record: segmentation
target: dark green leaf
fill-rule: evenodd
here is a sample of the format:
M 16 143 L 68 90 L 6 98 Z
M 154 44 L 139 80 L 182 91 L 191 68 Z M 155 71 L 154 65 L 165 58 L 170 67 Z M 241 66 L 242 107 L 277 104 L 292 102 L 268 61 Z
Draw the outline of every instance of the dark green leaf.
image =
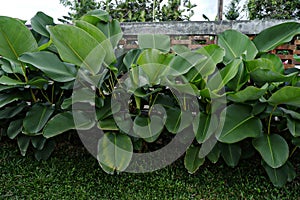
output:
M 239 145 L 237 143 L 233 144 L 222 144 L 221 142 L 220 146 L 221 154 L 225 162 L 228 166 L 233 167 L 237 166 L 238 163 L 241 156 L 241 149 Z
M 19 62 L 18 57 L 22 54 L 26 52 L 31 52 L 37 50 L 38 46 L 36 41 L 28 28 L 20 21 L 16 19 L 8 17 L 2 16 L 0 16 L 0 55 L 1 55 L 16 62 Z
M 31 107 L 31 109 L 27 112 L 26 116 L 23 121 L 24 131 L 27 133 L 25 134 L 33 135 L 31 134 L 35 135 L 39 133 L 42 130 L 54 111 L 54 108 L 49 106 L 45 106 L 40 104 L 36 104 Z
M 19 119 L 11 122 L 10 123 L 7 130 L 7 135 L 10 139 L 14 139 L 19 133 L 21 133 L 23 126 L 23 119 Z
M 191 145 L 187 150 L 184 159 L 184 163 L 185 167 L 188 171 L 191 174 L 195 173 L 204 162 L 205 160 L 205 158 L 199 158 L 198 155 L 200 150 L 200 146 L 195 146 Z
M 75 129 L 75 125 L 73 120 L 73 116 L 71 112 L 63 112 L 65 113 L 60 113 L 51 118 L 45 126 L 43 132 L 43 136 L 47 138 L 53 137 L 63 133 L 69 130 Z
M 35 16 L 32 18 L 31 19 L 31 25 L 33 29 L 33 30 L 42 35 L 49 38 L 50 36 L 50 35 L 46 27 L 48 25 L 55 25 L 52 17 L 49 16 L 42 12 L 37 12 Z
M 253 41 L 257 48 L 260 52 L 267 52 L 274 49 L 278 46 L 282 44 L 286 43 L 292 40 L 292 38 L 300 32 L 300 24 L 296 22 L 286 22 L 266 29 L 261 32 L 255 37 Z
M 61 82 L 68 82 L 74 80 L 76 77 L 77 71 L 75 67 L 73 66 L 67 65 L 62 62 L 56 55 L 50 52 L 42 51 L 43 52 L 27 53 L 23 54 L 19 59 L 23 62 L 29 63 L 33 65 L 37 68 L 44 72 L 48 77 L 56 81 Z
M 227 109 L 223 111 L 222 118 L 225 117 L 225 119 L 221 119 L 221 120 L 225 120 L 224 125 L 219 136 L 218 140 L 225 143 L 234 143 L 242 140 L 248 137 L 258 137 L 261 135 L 262 131 L 262 124 L 259 118 L 255 117 L 251 114 L 252 108 L 249 106 L 236 104 L 232 104 L 226 108 Z M 225 114 L 226 111 L 226 116 Z
M 125 170 L 128 166 L 131 160 L 131 159 L 133 152 L 133 147 L 132 143 L 130 139 L 127 135 L 111 133 L 107 133 L 99 140 L 98 147 L 98 153 L 97 158 L 100 165 L 107 173 L 112 173 L 115 171 L 120 172 Z
M 279 135 L 275 134 L 271 134 L 273 135 L 265 135 L 261 137 L 257 138 L 255 138 L 252 142 L 252 143 L 255 148 L 260 154 L 265 162 L 271 167 L 273 168 L 277 168 L 283 166 L 286 162 L 288 158 L 289 154 L 289 148 L 287 143 L 284 138 Z

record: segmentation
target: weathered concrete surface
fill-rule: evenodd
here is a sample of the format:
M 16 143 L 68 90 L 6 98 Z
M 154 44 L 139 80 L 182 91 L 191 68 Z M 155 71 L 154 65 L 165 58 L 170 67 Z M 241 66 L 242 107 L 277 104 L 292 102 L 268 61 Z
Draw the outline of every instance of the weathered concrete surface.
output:
M 226 30 L 231 29 L 237 30 L 245 34 L 250 35 L 254 35 L 269 27 L 282 23 L 292 21 L 294 20 L 285 21 L 287 20 L 253 20 L 251 21 L 213 21 L 209 22 L 205 21 L 200 21 L 178 22 L 151 22 L 139 23 L 141 22 L 135 23 L 122 23 L 121 25 L 124 35 L 150 34 L 180 35 L 217 35 L 222 32 Z M 300 22 L 299 20 L 295 22 Z

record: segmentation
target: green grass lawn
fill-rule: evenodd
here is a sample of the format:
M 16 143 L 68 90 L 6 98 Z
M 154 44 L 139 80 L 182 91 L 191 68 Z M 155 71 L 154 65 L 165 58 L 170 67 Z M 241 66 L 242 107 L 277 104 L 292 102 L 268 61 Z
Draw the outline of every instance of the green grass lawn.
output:
M 10 142 L 0 141 L 0 199 L 142 199 L 140 200 L 149 199 L 300 199 L 300 180 L 298 176 L 296 180 L 282 188 L 276 188 L 270 182 L 258 159 L 246 160 L 242 160 L 237 168 L 233 168 L 227 167 L 221 160 L 216 164 L 211 164 L 207 161 L 196 174 L 190 175 L 184 168 L 182 159 L 168 167 L 151 173 L 139 174 L 122 173 L 118 175 L 109 175 L 103 172 L 95 159 L 81 146 L 75 146 L 68 143 L 58 146 L 49 160 L 40 162 L 36 161 L 30 152 L 26 157 L 22 157 L 16 148 L 16 144 Z M 300 161 L 296 161 L 292 163 L 299 168 Z

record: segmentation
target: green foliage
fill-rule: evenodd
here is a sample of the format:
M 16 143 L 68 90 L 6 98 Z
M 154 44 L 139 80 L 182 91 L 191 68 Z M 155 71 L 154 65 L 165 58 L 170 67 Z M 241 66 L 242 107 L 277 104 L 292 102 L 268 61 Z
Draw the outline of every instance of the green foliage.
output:
M 181 133 L 191 133 L 196 137 L 187 148 L 184 163 L 190 173 L 194 173 L 207 160 L 215 163 L 221 158 L 231 167 L 235 167 L 241 158 L 250 157 L 254 152 L 261 157 L 262 164 L 274 185 L 281 186 L 294 178 L 295 170 L 289 160 L 299 146 L 300 95 L 299 84 L 299 69 L 285 70 L 279 58 L 267 52 L 278 45 L 286 42 L 299 32 L 299 23 L 285 23 L 263 30 L 253 42 L 245 35 L 233 30 L 225 31 L 219 35 L 218 45 L 210 45 L 195 51 L 177 46 L 171 49 L 168 36 L 139 35 L 139 49 L 128 51 L 123 56 L 115 55 L 115 49 L 122 36 L 120 25 L 118 21 L 110 19 L 106 11 L 91 11 L 72 25 L 54 25 L 51 18 L 39 12 L 32 20 L 36 22 L 31 31 L 22 23 L 16 19 L 0 16 L 1 33 L 0 46 L 0 101 L 1 132 L 17 141 L 21 154 L 25 155 L 30 147 L 38 160 L 48 158 L 55 147 L 57 136 L 75 129 L 79 131 L 102 130 L 104 137 L 94 138 L 96 156 L 101 167 L 108 173 L 123 172 L 130 166 L 134 154 L 155 151 Z M 249 148 L 244 147 L 245 142 Z
M 228 6 L 227 7 L 227 11 L 226 9 L 225 15 L 226 19 L 231 20 L 237 20 L 240 16 L 241 11 L 241 7 L 239 6 L 240 0 L 231 0 Z
M 92 10 L 99 9 L 104 10 L 115 19 L 117 19 L 121 22 L 135 22 L 158 21 L 181 21 L 188 20 L 192 17 L 194 13 L 193 9 L 197 5 L 192 4 L 190 0 L 168 0 L 167 2 L 163 2 L 163 0 L 153 0 L 155 1 L 147 0 L 127 0 L 117 1 L 105 0 L 98 2 L 94 0 L 60 0 L 60 3 L 67 7 L 69 7 L 72 12 L 70 13 L 68 17 L 63 17 L 68 20 L 73 19 L 78 19 L 87 13 Z
M 299 11 L 300 5 L 300 1 L 288 0 L 249 0 L 247 6 L 250 20 L 257 19 L 299 19 L 300 15 Z

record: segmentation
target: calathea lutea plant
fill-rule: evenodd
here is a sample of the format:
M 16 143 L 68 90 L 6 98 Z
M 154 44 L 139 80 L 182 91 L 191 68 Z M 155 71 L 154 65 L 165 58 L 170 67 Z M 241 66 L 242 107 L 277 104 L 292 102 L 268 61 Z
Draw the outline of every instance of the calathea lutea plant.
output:
M 118 44 L 122 34 L 119 23 L 103 11 L 97 10 L 87 14 L 72 25 L 54 24 L 52 18 L 40 12 L 33 17 L 30 30 L 19 20 L 4 16 L 0 17 L 0 102 L 1 134 L 16 140 L 23 156 L 32 144 L 37 159 L 47 159 L 55 147 L 56 136 L 76 130 L 85 146 L 98 160 L 100 165 L 106 172 L 111 173 L 124 171 L 137 172 L 153 171 L 170 163 L 185 153 L 184 162 L 185 166 L 190 173 L 195 173 L 206 160 L 215 163 L 221 158 L 231 167 L 235 167 L 241 159 L 249 159 L 255 156 L 261 156 L 261 163 L 274 185 L 281 186 L 294 179 L 296 175 L 291 159 L 300 145 L 300 85 L 298 68 L 284 69 L 282 62 L 278 57 L 269 52 L 279 45 L 290 41 L 296 35 L 300 33 L 300 24 L 295 22 L 284 23 L 264 30 L 251 40 L 245 35 L 234 30 L 228 30 L 218 35 L 218 44 L 208 46 L 192 51 L 183 46 L 170 46 L 170 37 L 162 35 L 138 35 L 139 48 L 124 53 Z

